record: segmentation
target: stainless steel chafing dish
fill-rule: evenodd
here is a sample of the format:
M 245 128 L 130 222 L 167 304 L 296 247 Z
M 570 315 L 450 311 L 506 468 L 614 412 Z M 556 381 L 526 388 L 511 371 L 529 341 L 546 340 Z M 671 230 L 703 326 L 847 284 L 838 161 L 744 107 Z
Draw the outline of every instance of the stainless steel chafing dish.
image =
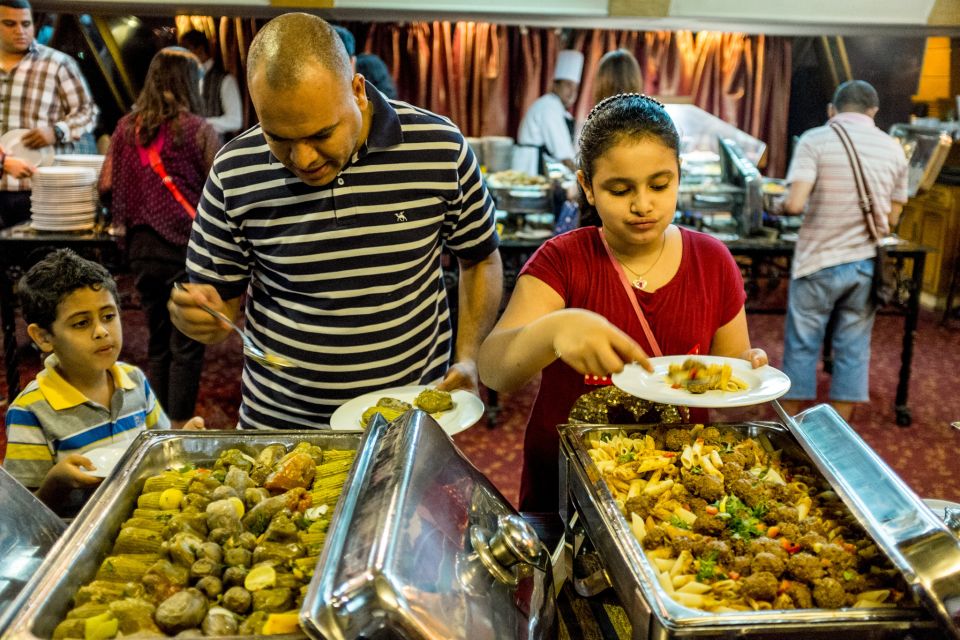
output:
M 211 463 L 224 448 L 260 448 L 272 443 L 291 445 L 303 440 L 328 448 L 359 450 L 332 519 L 327 540 L 300 614 L 301 626 L 315 639 L 397 636 L 405 638 L 547 638 L 555 625 L 549 558 L 536 536 L 484 476 L 465 460 L 439 425 L 423 412 L 413 410 L 389 425 L 378 416 L 365 432 L 318 431 L 148 432 L 141 435 L 64 535 L 62 541 L 24 591 L 30 595 L 10 628 L 9 638 L 50 638 L 55 625 L 63 618 L 77 589 L 93 576 L 137 498 L 146 477 L 186 463 Z
M 960 613 L 960 541 L 951 532 L 828 405 L 813 408 L 792 419 L 783 414 L 787 427 L 774 423 L 748 423 L 727 426 L 754 437 L 761 433 L 791 457 L 812 461 L 866 530 L 902 574 L 925 608 L 776 610 L 729 613 L 709 613 L 681 606 L 660 587 L 653 569 L 588 454 L 588 437 L 607 431 L 643 432 L 650 426 L 561 425 L 561 486 L 567 502 L 562 506 L 567 527 L 568 554 L 582 554 L 593 546 L 603 568 L 600 574 L 613 586 L 633 626 L 633 639 L 748 636 L 754 638 L 836 638 L 841 636 L 876 639 L 960 637 L 957 627 Z
M 0 635 L 4 631 L 14 615 L 20 608 L 27 592 L 23 589 L 28 580 L 39 568 L 45 555 L 50 551 L 66 528 L 65 523 L 4 469 L 0 468 L 0 522 Z

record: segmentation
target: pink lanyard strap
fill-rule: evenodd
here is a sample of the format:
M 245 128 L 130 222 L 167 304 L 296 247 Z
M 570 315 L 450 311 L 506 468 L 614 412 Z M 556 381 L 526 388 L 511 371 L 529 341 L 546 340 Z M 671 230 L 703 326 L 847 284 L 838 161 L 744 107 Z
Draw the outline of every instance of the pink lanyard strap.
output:
M 598 234 L 605 249 L 609 260 L 616 273 L 617 273 L 622 286 L 640 323 L 652 352 L 654 357 L 661 357 L 662 353 L 649 325 L 636 299 L 636 295 L 627 278 L 620 263 L 615 257 L 604 236 L 602 227 L 597 227 Z
M 165 136 L 161 130 L 149 146 L 143 147 L 139 142 L 140 125 L 135 126 L 135 137 L 137 141 L 137 150 L 143 164 L 148 164 L 174 198 L 183 208 L 192 220 L 196 218 L 196 211 L 193 205 L 189 203 L 174 183 L 172 178 L 167 172 L 160 156 L 160 151 L 165 143 Z

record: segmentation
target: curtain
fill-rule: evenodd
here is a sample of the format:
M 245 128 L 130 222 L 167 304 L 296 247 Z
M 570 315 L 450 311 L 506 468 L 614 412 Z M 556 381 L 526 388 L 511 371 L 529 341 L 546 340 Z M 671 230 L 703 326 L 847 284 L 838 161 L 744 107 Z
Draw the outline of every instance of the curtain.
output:
M 585 59 L 580 95 L 572 112 L 581 123 L 593 105 L 593 74 L 603 53 L 623 47 L 636 55 L 644 77 L 645 92 L 662 99 L 690 102 L 767 143 L 765 174 L 783 177 L 788 160 L 787 131 L 791 77 L 791 42 L 789 38 L 731 33 L 532 28 L 488 23 L 435 21 L 403 23 L 343 23 L 356 37 L 358 52 L 374 53 L 382 57 L 395 80 L 400 99 L 448 117 L 468 136 L 515 135 L 523 115 L 536 99 L 551 89 L 553 68 L 558 52 L 567 47 L 583 51 Z M 247 48 L 261 21 L 223 17 L 218 19 L 181 16 L 177 18 L 178 31 L 201 27 L 214 42 L 227 70 L 235 74 L 246 95 L 244 66 Z M 256 116 L 246 99 L 245 124 L 252 124 Z

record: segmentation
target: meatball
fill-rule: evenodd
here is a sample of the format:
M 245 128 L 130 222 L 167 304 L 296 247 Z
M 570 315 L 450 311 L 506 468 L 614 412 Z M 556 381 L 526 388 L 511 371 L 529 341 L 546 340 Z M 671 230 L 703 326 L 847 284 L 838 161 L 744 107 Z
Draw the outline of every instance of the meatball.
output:
M 726 566 L 732 562 L 734 556 L 730 547 L 724 540 L 711 540 L 704 545 L 704 554 L 708 556 L 713 556 L 717 558 L 718 562 Z
M 251 593 L 241 586 L 233 586 L 225 592 L 222 602 L 223 606 L 232 611 L 238 614 L 245 614 L 252 604 L 252 597 Z
M 710 515 L 705 512 L 697 516 L 692 526 L 693 531 L 706 535 L 717 536 L 722 534 L 725 529 L 725 522 L 715 515 Z
M 815 551 L 823 545 L 827 543 L 826 539 L 821 535 L 812 531 L 808 531 L 799 537 L 796 541 L 804 550 Z
M 720 451 L 719 454 L 724 464 L 725 470 L 725 474 L 727 465 L 734 464 L 742 471 L 745 460 L 745 457 L 737 450 L 727 452 L 725 451 Z
M 824 568 L 818 557 L 805 552 L 799 552 L 790 557 L 787 562 L 787 569 L 790 574 L 797 579 L 805 582 L 812 583 L 821 578 L 824 574 Z
M 778 578 L 784 572 L 785 564 L 781 558 L 769 552 L 760 552 L 755 555 L 751 563 L 751 572 L 754 574 L 767 572 Z
M 642 494 L 629 498 L 625 503 L 624 507 L 627 514 L 637 513 L 640 517 L 645 518 L 651 513 L 652 509 L 656 502 L 656 498 L 647 494 Z
M 796 608 L 813 608 L 813 602 L 810 590 L 805 584 L 798 582 L 791 582 L 785 590 L 785 594 L 789 596 L 793 602 Z
M 766 536 L 761 536 L 750 542 L 749 547 L 750 552 L 754 555 L 765 552 L 773 555 L 783 560 L 785 560 L 788 555 L 779 542 Z
M 797 508 L 792 506 L 779 504 L 771 509 L 765 514 L 764 519 L 767 524 L 798 523 L 798 515 Z
M 828 561 L 830 565 L 841 570 L 851 570 L 856 568 L 857 560 L 856 556 L 839 545 L 832 543 L 822 545 L 819 555 L 821 558 Z
M 668 451 L 682 451 L 684 447 L 688 444 L 690 439 L 689 432 L 684 429 L 669 429 L 664 436 L 664 449 Z
M 813 598 L 819 608 L 832 609 L 841 608 L 846 604 L 847 596 L 843 586 L 836 580 L 832 578 L 824 578 L 815 582 L 812 594 Z
M 772 573 L 764 571 L 750 575 L 742 580 L 741 589 L 742 594 L 755 600 L 772 602 L 777 595 L 778 585 L 778 580 Z
M 741 499 L 744 503 L 750 507 L 754 507 L 764 500 L 765 496 L 761 487 L 746 477 L 741 477 L 732 484 L 731 491 Z
M 647 548 L 656 548 L 662 546 L 667 538 L 667 535 L 664 529 L 658 526 L 651 527 L 653 528 L 648 529 L 643 541 L 643 545 Z
M 726 462 L 723 467 L 724 483 L 727 490 L 729 492 L 734 483 L 743 476 L 743 469 L 741 465 L 732 461 L 730 462 Z
M 714 502 L 720 500 L 724 495 L 724 486 L 723 477 L 707 474 L 693 476 L 700 479 L 696 486 L 694 493 L 703 499 L 708 502 Z
M 864 576 L 852 570 L 841 570 L 835 569 L 831 571 L 830 576 L 838 581 L 847 593 L 859 593 L 868 589 L 866 580 Z
M 780 526 L 780 535 L 790 540 L 796 540 L 801 536 L 799 526 L 793 523 L 781 522 L 777 525 Z
M 736 555 L 730 564 L 730 570 L 738 572 L 742 576 L 750 575 L 751 557 L 746 555 Z
M 699 437 L 703 439 L 704 443 L 714 445 L 720 444 L 720 432 L 718 428 L 713 426 L 710 426 L 705 428 L 700 432 Z

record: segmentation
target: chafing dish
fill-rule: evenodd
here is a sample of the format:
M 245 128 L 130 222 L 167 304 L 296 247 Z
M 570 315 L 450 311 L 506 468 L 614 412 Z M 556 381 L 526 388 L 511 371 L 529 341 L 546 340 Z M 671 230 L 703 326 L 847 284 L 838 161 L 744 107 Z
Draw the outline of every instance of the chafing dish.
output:
M 733 635 L 757 638 L 835 638 L 843 635 L 860 638 L 958 638 L 957 624 L 960 605 L 960 542 L 829 406 L 823 404 L 786 421 L 790 426 L 761 422 L 726 425 L 754 438 L 762 433 L 789 457 L 811 460 L 902 575 L 924 607 L 889 609 L 777 610 L 725 613 L 710 613 L 684 607 L 667 595 L 654 576 L 657 576 L 589 456 L 587 438 L 605 432 L 644 432 L 649 426 L 561 425 L 561 485 L 567 500 L 563 507 L 569 553 L 579 556 L 585 552 L 599 560 L 606 578 L 616 591 L 631 622 L 634 637 L 659 639 Z
M 412 411 L 389 425 L 378 416 L 365 432 L 327 431 L 259 431 L 205 432 L 153 431 L 140 435 L 64 536 L 65 544 L 48 557 L 25 591 L 30 597 L 10 627 L 10 638 L 50 638 L 55 625 L 63 618 L 77 589 L 95 574 L 135 501 L 147 476 L 188 463 L 211 463 L 224 448 L 259 449 L 273 442 L 291 446 L 302 440 L 327 448 L 359 449 L 333 516 L 326 542 L 300 613 L 301 626 L 311 637 L 327 640 L 395 634 L 410 640 L 422 638 L 548 638 L 554 623 L 549 557 L 533 532 L 482 474 L 465 460 L 439 425 L 424 412 Z
M 65 523 L 4 469 L 0 466 L 0 512 L 3 516 L 0 520 L 0 634 L 4 631 L 14 614 L 18 611 L 27 592 L 24 587 L 28 580 L 38 569 L 44 557 L 54 546 L 66 528 Z

